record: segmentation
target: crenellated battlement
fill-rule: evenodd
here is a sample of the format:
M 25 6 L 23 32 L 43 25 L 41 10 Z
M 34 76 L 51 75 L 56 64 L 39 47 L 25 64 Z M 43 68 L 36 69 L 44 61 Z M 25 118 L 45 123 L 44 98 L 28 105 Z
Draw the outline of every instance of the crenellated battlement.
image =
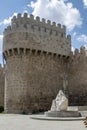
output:
M 59 32 L 63 33 L 64 36 L 66 32 L 66 28 L 63 24 L 63 27 L 61 24 L 57 24 L 54 22 L 52 22 L 49 20 L 46 21 L 43 17 L 41 21 L 39 16 L 38 15 L 35 19 L 34 17 L 31 13 L 30 18 L 29 15 L 26 13 L 25 12 L 23 16 L 20 14 L 17 15 L 17 18 L 15 15 L 12 19 L 11 26 L 9 26 L 5 29 L 4 34 L 10 33 L 10 32 L 15 30 L 16 29 L 24 29 L 28 30 L 31 29 L 35 31 L 39 31 L 43 30 L 43 32 L 48 33 L 48 29 L 49 30 L 49 34 L 52 34 L 50 35 L 54 34 L 54 30 L 55 32 L 55 36 L 58 35 Z
M 83 46 L 81 46 L 80 49 L 78 49 L 76 48 L 72 54 L 71 52 L 71 56 L 70 60 L 72 64 L 72 65 L 79 64 L 81 63 L 79 62 L 87 62 L 87 51 L 85 47 Z
M 77 57 L 81 57 L 82 56 L 87 57 L 87 51 L 85 47 L 83 45 L 82 47 L 81 45 L 80 50 L 76 48 L 74 51 L 74 55 L 72 56 Z
M 62 55 L 66 55 L 69 56 L 71 51 L 71 36 L 69 35 L 66 36 L 66 28 L 63 24 L 63 27 L 61 24 L 57 24 L 54 22 L 52 22 L 49 20 L 46 21 L 43 17 L 41 21 L 40 19 L 41 18 L 37 16 L 35 19 L 34 16 L 31 14 L 29 17 L 27 13 L 24 13 L 24 15 L 18 14 L 16 18 L 16 16 L 13 17 L 11 21 L 11 25 L 7 27 L 4 31 L 4 40 L 3 50 L 7 50 L 13 48 L 27 48 L 39 50 L 43 51 L 50 52 Z

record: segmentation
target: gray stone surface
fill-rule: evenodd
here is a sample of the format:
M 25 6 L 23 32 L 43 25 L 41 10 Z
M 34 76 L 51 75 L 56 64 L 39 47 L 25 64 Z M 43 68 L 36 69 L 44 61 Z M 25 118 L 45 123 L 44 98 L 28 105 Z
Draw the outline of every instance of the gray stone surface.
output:
M 28 115 L 15 115 L 11 114 L 13 115 L 9 114 L 0 114 L 0 130 L 86 130 L 85 126 L 84 125 L 83 121 L 54 121 L 40 120 L 36 120 L 30 119 L 30 116 Z
M 38 115 L 31 115 L 30 118 L 33 119 L 40 120 L 44 120 L 57 121 L 74 121 L 85 120 L 85 116 L 81 117 L 48 117 L 45 115 L 40 115 L 36 114 Z
M 45 112 L 45 115 L 48 117 L 80 117 L 82 115 L 77 111 L 47 111 L 49 112 Z

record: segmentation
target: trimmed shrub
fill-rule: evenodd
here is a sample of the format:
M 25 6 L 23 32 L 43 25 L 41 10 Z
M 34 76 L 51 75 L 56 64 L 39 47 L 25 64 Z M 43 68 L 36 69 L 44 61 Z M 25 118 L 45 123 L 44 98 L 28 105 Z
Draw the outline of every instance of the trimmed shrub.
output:
M 4 107 L 2 106 L 0 106 L 0 112 L 1 114 L 4 110 Z

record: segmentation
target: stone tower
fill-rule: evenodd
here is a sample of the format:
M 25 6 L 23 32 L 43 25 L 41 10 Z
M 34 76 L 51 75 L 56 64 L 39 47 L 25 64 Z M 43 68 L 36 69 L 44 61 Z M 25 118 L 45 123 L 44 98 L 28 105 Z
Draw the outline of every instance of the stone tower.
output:
M 5 111 L 9 113 L 16 113 L 31 112 L 35 110 L 38 111 L 48 110 L 50 107 L 52 99 L 54 98 L 60 89 L 64 89 L 63 86 L 64 74 L 67 78 L 67 63 L 69 62 L 69 58 L 71 53 L 71 37 L 70 35 L 66 36 L 66 28 L 65 26 L 61 26 L 61 24 L 56 25 L 55 21 L 52 24 L 50 20 L 45 21 L 45 19 L 40 20 L 39 16 L 38 18 L 37 16 L 35 20 L 33 15 L 28 16 L 25 12 L 24 15 L 18 14 L 17 17 L 15 15 L 13 18 L 10 26 L 7 27 L 4 32 L 4 37 L 3 42 L 4 40 L 3 49 L 3 54 L 6 61 L 5 74 Z

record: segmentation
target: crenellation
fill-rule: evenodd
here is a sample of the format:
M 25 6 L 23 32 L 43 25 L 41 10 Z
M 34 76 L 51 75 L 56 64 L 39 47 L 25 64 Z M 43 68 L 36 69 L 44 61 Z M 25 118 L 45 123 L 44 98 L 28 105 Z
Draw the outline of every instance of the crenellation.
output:
M 12 20 L 11 18 L 11 23 L 15 23 L 17 18 L 15 17 L 17 16 L 13 16 Z
M 34 15 L 30 14 L 30 18 L 33 22 L 34 20 Z
M 84 60 L 84 57 L 86 60 L 87 54 L 86 56 L 86 51 L 85 47 L 81 46 L 80 49 L 80 50 L 76 48 L 74 51 L 74 54 L 72 54 L 73 59 L 74 58 L 73 62 L 76 62 L 78 60 L 82 60 L 80 61 Z
M 42 25 L 45 25 L 46 21 L 43 17 L 42 20 Z
M 45 28 L 50 30 L 50 29 L 58 31 L 62 31 L 60 32 L 65 33 L 66 29 L 65 31 L 65 26 L 61 26 L 61 24 L 58 24 L 58 27 L 57 27 L 55 22 L 52 23 L 52 25 L 51 25 L 51 21 L 49 20 L 48 19 L 46 24 L 46 21 L 43 17 L 41 22 L 40 19 L 37 15 L 36 19 L 33 18 L 35 17 L 31 14 L 29 18 L 27 13 L 25 13 L 22 17 L 21 14 L 18 14 L 16 18 L 16 16 L 13 17 L 11 25 L 11 29 L 9 28 L 7 28 L 8 32 L 11 33 L 10 31 L 17 29 L 20 29 L 18 28 L 23 29 L 23 27 L 26 27 L 27 31 L 29 26 L 31 26 L 29 25 L 34 26 L 34 25 L 40 27 L 41 28 Z M 7 32 L 6 30 L 5 34 Z
M 16 23 L 18 29 L 20 26 L 20 25 L 24 23 L 22 15 L 19 13 L 17 16 L 17 17 L 15 21 L 15 22 L 12 23 Z
M 11 26 L 9 26 L 7 28 L 9 32 L 11 30 Z
M 37 23 L 38 22 L 40 22 L 40 17 L 38 15 L 36 18 Z
M 74 54 L 76 57 L 79 56 L 80 52 L 79 54 L 79 49 L 76 48 L 74 52 Z
M 71 61 L 72 65 L 76 64 L 74 65 L 78 64 L 82 64 L 79 62 L 85 62 L 87 57 L 87 52 L 85 48 L 85 47 L 81 46 L 80 49 L 80 50 L 76 48 L 74 51 L 74 53 L 73 51 L 70 57 L 71 57 L 71 60 L 72 62 Z
M 49 20 L 47 20 L 47 25 L 51 26 L 51 21 Z
M 14 17 L 10 20 L 13 22 L 16 22 L 14 20 L 18 19 L 17 18 L 16 16 L 12 16 Z
M 65 31 L 66 33 L 66 26 L 64 25 L 62 25 L 62 27 Z
M 67 35 L 67 39 L 66 42 L 67 40 L 67 45 L 71 51 L 70 47 L 71 49 L 71 35 Z
M 80 49 L 80 53 L 81 55 L 85 55 L 86 50 L 84 46 L 81 46 Z
M 52 26 L 55 27 L 56 27 L 56 22 L 52 22 Z
M 62 27 L 61 24 L 60 25 L 59 23 L 57 28 L 55 21 L 54 23 L 53 21 L 51 26 L 51 21 L 49 20 L 48 19 L 46 23 L 46 21 L 43 17 L 41 22 L 40 19 L 41 18 L 37 16 L 35 20 L 34 17 L 31 13 L 30 17 L 29 18 L 27 13 L 24 13 L 23 17 L 20 13 L 16 16 L 18 17 L 14 16 L 12 20 L 11 26 L 14 26 L 15 23 L 17 27 L 21 26 L 21 24 L 24 25 L 22 24 L 26 25 L 24 24 L 29 25 L 27 24 L 36 25 L 42 27 L 44 27 L 50 29 L 55 30 L 55 29 L 59 31 L 60 27 L 62 32 L 63 31 L 64 33 L 65 29 L 65 28 L 64 24 Z M 62 29 L 63 29 L 63 30 L 62 31 Z
M 21 13 L 18 13 L 17 15 L 17 19 L 20 20 L 22 18 Z
M 78 63 L 80 58 L 80 53 L 78 49 L 76 48 L 73 53 L 74 53 L 72 56 L 72 60 L 73 58 L 72 63 Z
M 64 31 L 62 31 L 65 37 L 66 37 L 66 26 L 64 25 L 62 25 L 61 29 Z
M 28 14 L 26 13 L 24 13 L 24 18 L 27 19 L 28 18 Z
M 71 41 L 71 35 L 67 35 L 67 39 Z
M 59 24 L 57 24 L 58 28 L 61 28 L 61 24 L 57 23 Z

